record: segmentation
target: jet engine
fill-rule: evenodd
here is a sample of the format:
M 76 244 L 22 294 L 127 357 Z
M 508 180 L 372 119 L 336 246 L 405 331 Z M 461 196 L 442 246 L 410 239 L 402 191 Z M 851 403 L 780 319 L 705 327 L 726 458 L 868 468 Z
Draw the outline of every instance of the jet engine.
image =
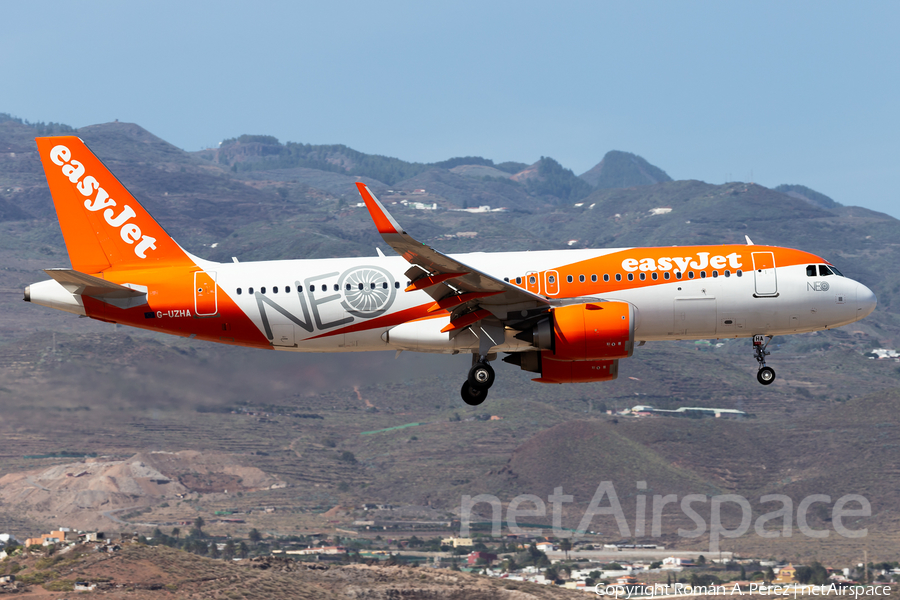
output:
M 604 381 L 617 378 L 618 359 L 631 357 L 634 348 L 635 308 L 627 302 L 598 302 L 563 306 L 552 309 L 549 315 L 515 337 L 529 343 L 540 352 L 517 353 L 504 358 L 505 362 L 517 364 L 524 370 L 541 373 L 542 377 L 534 381 L 557 383 Z

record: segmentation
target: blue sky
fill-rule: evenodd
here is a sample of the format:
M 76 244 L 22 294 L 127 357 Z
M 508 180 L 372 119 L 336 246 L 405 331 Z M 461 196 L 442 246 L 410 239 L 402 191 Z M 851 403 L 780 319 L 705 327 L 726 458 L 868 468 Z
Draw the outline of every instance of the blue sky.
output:
M 0 42 L 0 111 L 33 121 L 60 121 L 76 127 L 115 120 L 135 122 L 185 150 L 196 150 L 243 133 L 271 134 L 283 141 L 345 144 L 362 151 L 427 162 L 467 154 L 529 163 L 548 155 L 579 174 L 614 149 L 638 153 L 677 179 L 698 179 L 714 183 L 751 180 L 770 187 L 783 183 L 802 183 L 845 204 L 864 206 L 900 217 L 896 178 L 900 150 L 900 2 L 876 2 L 422 2 L 35 2 L 4 2 Z

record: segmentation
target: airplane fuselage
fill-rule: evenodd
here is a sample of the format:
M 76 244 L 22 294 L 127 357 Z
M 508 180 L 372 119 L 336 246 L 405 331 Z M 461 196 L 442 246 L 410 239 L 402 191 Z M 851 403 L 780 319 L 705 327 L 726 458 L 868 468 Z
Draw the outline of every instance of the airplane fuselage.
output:
M 438 335 L 450 318 L 446 311 L 426 313 L 435 302 L 423 291 L 406 292 L 408 263 L 400 256 L 230 263 L 216 263 L 196 259 L 197 267 L 176 272 L 168 268 L 110 271 L 105 278 L 120 284 L 138 284 L 147 288 L 147 305 L 126 307 L 86 297 L 68 310 L 103 320 L 212 341 L 290 351 L 334 352 L 403 349 L 447 353 L 477 347 L 477 340 Z M 750 337 L 756 334 L 781 335 L 833 328 L 859 320 L 874 308 L 874 296 L 864 285 L 834 273 L 824 260 L 811 254 L 783 248 L 742 245 L 453 254 L 454 259 L 553 299 L 590 298 L 631 303 L 636 309 L 635 338 L 642 341 Z M 59 286 L 51 281 L 31 286 L 31 302 L 62 307 L 43 297 L 37 286 Z M 512 352 L 532 349 L 510 335 L 497 351 Z M 646 258 L 641 271 L 641 256 L 666 254 L 651 266 Z M 61 289 L 60 300 L 73 296 Z M 677 257 L 681 265 L 663 259 Z M 829 273 L 820 275 L 823 265 Z

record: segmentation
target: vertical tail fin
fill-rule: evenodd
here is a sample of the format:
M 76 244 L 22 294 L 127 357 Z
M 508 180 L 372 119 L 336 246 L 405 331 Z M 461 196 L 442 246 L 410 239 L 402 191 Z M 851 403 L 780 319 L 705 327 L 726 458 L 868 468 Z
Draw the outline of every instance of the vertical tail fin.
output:
M 71 136 L 36 138 L 37 144 L 73 269 L 85 273 L 96 273 L 111 268 L 137 268 L 179 264 L 194 264 L 186 254 L 79 138 Z

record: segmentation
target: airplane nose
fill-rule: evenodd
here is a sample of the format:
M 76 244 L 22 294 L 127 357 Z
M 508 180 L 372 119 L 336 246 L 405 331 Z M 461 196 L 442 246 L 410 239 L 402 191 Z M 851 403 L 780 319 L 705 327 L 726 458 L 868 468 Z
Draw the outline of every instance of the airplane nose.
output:
M 877 300 L 873 292 L 866 286 L 860 283 L 857 283 L 857 319 L 861 319 L 867 316 L 873 312 L 877 304 Z

